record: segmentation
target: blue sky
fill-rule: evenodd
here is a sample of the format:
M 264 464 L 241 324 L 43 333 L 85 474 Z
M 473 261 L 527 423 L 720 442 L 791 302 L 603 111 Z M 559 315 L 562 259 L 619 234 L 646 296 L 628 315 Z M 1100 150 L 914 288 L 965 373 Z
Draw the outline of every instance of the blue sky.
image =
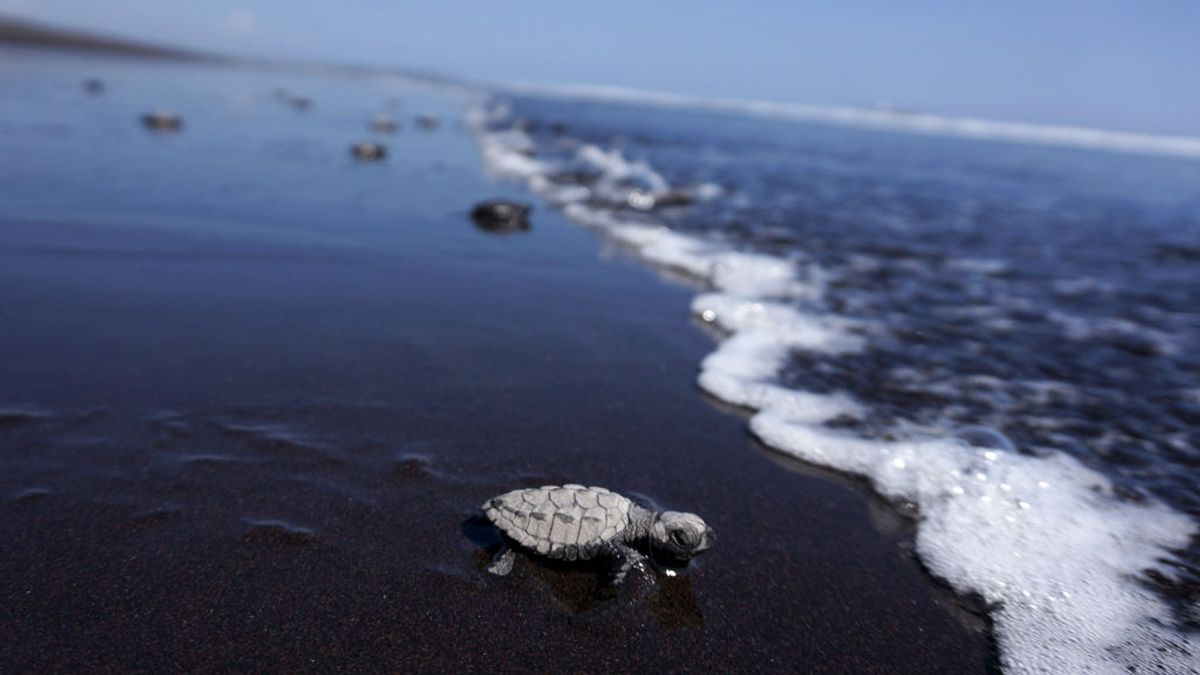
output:
M 1116 1 L 1111 0 L 824 2 L 661 0 L 653 2 L 539 2 L 531 0 L 395 1 L 216 0 L 201 2 L 162 0 L 0 0 L 0 12 L 170 44 L 234 53 L 428 69 L 483 80 L 605 84 L 698 95 L 861 106 L 883 103 L 937 113 L 1167 133 L 1200 134 L 1200 0 Z

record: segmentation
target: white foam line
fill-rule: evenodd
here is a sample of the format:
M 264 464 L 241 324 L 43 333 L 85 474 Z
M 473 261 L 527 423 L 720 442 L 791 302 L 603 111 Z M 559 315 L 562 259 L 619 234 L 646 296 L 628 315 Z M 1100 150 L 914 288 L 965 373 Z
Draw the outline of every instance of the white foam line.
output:
M 894 110 L 693 96 L 602 85 L 513 83 L 506 88 L 514 92 L 540 96 L 631 103 L 668 108 L 711 110 L 780 119 L 973 139 L 1200 159 L 1200 136 L 1142 133 L 1077 126 L 1024 123 Z
M 918 507 L 917 552 L 930 571 L 962 593 L 977 593 L 989 604 L 1004 668 L 1014 673 L 1121 672 L 1132 666 L 1160 672 L 1194 671 L 1200 652 L 1199 639 L 1172 631 L 1169 609 L 1139 578 L 1150 567 L 1168 575 L 1158 560 L 1185 546 L 1197 528 L 1187 516 L 1158 504 L 1134 504 L 1116 499 L 1110 480 L 1065 455 L 1036 458 L 946 438 L 892 442 L 863 439 L 831 430 L 824 422 L 863 416 L 862 406 L 845 395 L 792 391 L 775 383 L 790 353 L 801 350 L 830 354 L 851 354 L 866 348 L 859 322 L 803 308 L 822 298 L 820 279 L 801 279 L 795 260 L 735 251 L 721 241 L 697 237 L 586 205 L 587 190 L 566 194 L 547 177 L 554 168 L 525 155 L 533 142 L 520 131 L 487 132 L 481 124 L 487 115 L 473 116 L 489 171 L 525 181 L 532 190 L 558 200 L 568 217 L 625 244 L 650 263 L 689 274 L 713 288 L 693 299 L 692 312 L 729 335 L 701 363 L 698 385 L 717 398 L 753 411 L 749 428 L 769 446 L 809 462 L 867 477 L 880 494 Z M 618 154 L 604 156 L 615 173 L 627 170 Z

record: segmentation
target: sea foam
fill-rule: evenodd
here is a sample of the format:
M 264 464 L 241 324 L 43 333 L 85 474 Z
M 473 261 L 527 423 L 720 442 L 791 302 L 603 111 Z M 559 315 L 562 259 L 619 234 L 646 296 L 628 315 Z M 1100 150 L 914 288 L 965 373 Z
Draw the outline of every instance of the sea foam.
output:
M 803 261 L 738 250 L 718 238 L 679 233 L 646 218 L 595 205 L 588 187 L 558 184 L 551 178 L 556 167 L 532 157 L 535 142 L 519 130 L 491 131 L 488 126 L 503 121 L 506 111 L 480 108 L 470 120 L 479 135 L 487 168 L 497 175 L 524 181 L 532 190 L 561 205 L 566 216 L 617 241 L 653 265 L 683 273 L 708 289 L 691 304 L 694 315 L 725 334 L 716 350 L 702 361 L 698 382 L 707 393 L 753 412 L 749 427 L 766 445 L 809 462 L 866 477 L 882 496 L 917 507 L 916 551 L 928 570 L 962 593 L 979 595 L 989 608 L 1004 669 L 1018 673 L 1117 672 L 1133 668 L 1158 672 L 1194 672 L 1200 656 L 1200 639 L 1174 630 L 1168 606 L 1146 584 L 1141 576 L 1151 567 L 1169 576 L 1161 560 L 1188 543 L 1197 528 L 1187 516 L 1157 503 L 1133 503 L 1116 498 L 1111 481 L 1064 454 L 1036 457 L 1018 454 L 1001 434 L 977 433 L 888 441 L 859 438 L 826 426 L 831 420 L 863 417 L 863 406 L 846 395 L 797 391 L 778 385 L 778 376 L 790 353 L 852 354 L 869 348 L 869 326 L 821 310 L 822 274 Z M 628 162 L 619 151 L 586 152 L 612 186 L 631 174 L 659 176 L 643 163 Z

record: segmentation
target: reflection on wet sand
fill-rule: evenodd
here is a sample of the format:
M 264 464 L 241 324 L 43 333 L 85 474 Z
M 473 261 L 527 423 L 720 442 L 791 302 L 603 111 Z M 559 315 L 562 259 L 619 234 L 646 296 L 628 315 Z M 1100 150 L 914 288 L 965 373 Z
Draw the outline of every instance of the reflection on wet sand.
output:
M 489 583 L 521 585 L 524 589 L 541 588 L 554 606 L 576 621 L 615 621 L 628 620 L 632 612 L 648 611 L 658 626 L 669 629 L 702 626 L 703 617 L 686 571 L 672 575 L 656 565 L 643 565 L 629 575 L 623 584 L 614 588 L 608 581 L 612 567 L 604 560 L 567 562 L 521 555 L 513 575 Z M 473 556 L 478 574 L 487 576 L 486 569 L 502 546 L 502 537 L 498 529 L 482 516 L 473 516 L 462 522 L 461 529 L 464 536 L 476 546 Z

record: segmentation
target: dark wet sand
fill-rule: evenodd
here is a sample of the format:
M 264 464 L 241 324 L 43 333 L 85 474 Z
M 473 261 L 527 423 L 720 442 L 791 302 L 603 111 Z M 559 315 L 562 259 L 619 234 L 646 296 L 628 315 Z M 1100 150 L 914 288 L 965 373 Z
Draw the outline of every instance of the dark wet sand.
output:
M 974 672 L 990 667 L 984 624 L 923 573 L 911 553 L 911 527 L 893 509 L 848 480 L 770 455 L 748 438 L 742 417 L 708 403 L 694 385 L 695 368 L 713 341 L 687 319 L 691 290 L 667 281 L 620 254 L 599 256 L 595 238 L 539 207 L 530 232 L 501 238 L 474 229 L 466 214 L 477 200 L 521 193 L 483 179 L 473 139 L 454 128 L 397 134 L 386 164 L 358 167 L 345 152 L 384 95 L 370 88 L 324 119 L 321 84 L 309 83 L 317 103 L 310 130 L 289 111 L 275 111 L 254 153 L 216 142 L 238 119 L 223 108 L 189 113 L 187 132 L 172 140 L 148 139 L 122 109 L 80 118 L 69 96 L 37 91 L 39 115 L 64 118 L 72 134 L 31 136 L 6 103 L 2 142 L 29 161 L 1 176 L 0 274 L 0 672 L 342 671 L 628 671 Z M 488 555 L 463 529 L 482 500 L 511 488 L 561 482 L 598 484 L 701 514 L 719 532 L 719 546 L 677 578 L 660 577 L 656 593 L 640 608 L 603 610 L 595 573 L 545 568 L 523 558 L 510 578 L 492 578 L 483 571 Z M 238 78 L 267 92 L 276 82 L 259 74 L 208 74 L 209 79 Z M 103 73 L 119 99 L 123 71 Z

